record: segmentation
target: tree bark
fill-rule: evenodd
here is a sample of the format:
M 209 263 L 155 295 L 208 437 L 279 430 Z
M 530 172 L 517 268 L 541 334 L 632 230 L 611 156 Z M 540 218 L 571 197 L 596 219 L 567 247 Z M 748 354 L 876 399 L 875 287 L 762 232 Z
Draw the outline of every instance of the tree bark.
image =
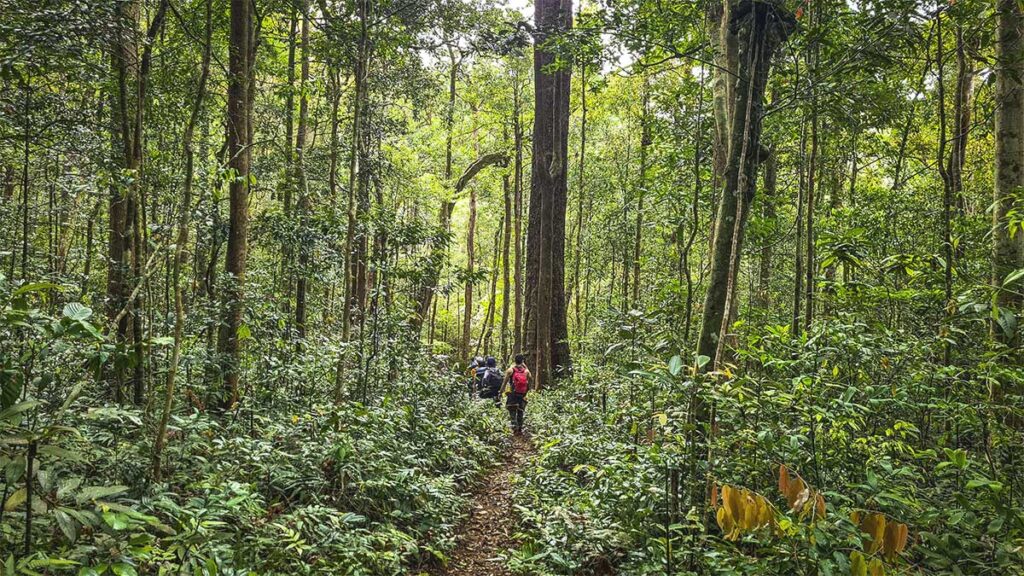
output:
M 512 194 L 509 174 L 503 175 L 503 196 L 504 210 L 503 215 L 502 254 L 502 311 L 500 335 L 499 334 L 501 359 L 506 362 L 510 357 L 510 351 L 508 346 L 509 336 L 509 314 L 511 297 L 510 258 L 510 247 L 512 232 Z
M 995 148 L 996 155 L 993 222 L 992 283 L 996 291 L 994 304 L 1012 314 L 1019 313 L 1023 301 L 1020 286 L 1004 286 L 1006 277 L 1022 266 L 1024 233 L 1013 234 L 1010 227 L 1010 215 L 1016 206 L 1016 199 L 1024 183 L 1024 14 L 1017 0 L 998 0 L 998 20 L 996 33 Z M 992 336 L 1006 344 L 1015 339 L 1000 327 L 998 322 L 992 322 Z
M 295 180 L 298 196 L 299 236 L 299 264 L 296 277 L 296 295 L 295 318 L 297 334 L 300 340 L 306 337 L 308 273 L 312 240 L 309 236 L 309 216 L 311 204 L 305 167 L 309 108 L 308 88 L 310 69 L 309 44 L 310 40 L 310 8 L 306 3 L 302 6 L 301 27 L 301 57 L 299 114 L 295 146 L 296 153 Z
M 764 94 L 773 54 L 795 25 L 795 21 L 776 2 L 756 2 L 744 0 L 735 7 L 730 22 L 731 29 L 737 31 L 739 40 L 738 73 L 735 102 L 731 115 L 730 143 L 726 172 L 725 187 L 720 202 L 715 230 L 709 285 L 703 308 L 703 321 L 697 345 L 697 353 L 710 359 L 704 366 L 705 370 L 714 369 L 720 356 L 736 274 L 738 270 L 746 222 L 750 213 L 749 206 L 754 197 L 759 153 Z M 696 415 L 699 421 L 704 421 L 703 406 L 698 406 Z
M 152 457 L 152 477 L 155 483 L 162 480 L 162 454 L 166 439 L 166 430 L 175 401 L 176 379 L 180 361 L 185 318 L 184 289 L 181 281 L 182 271 L 187 259 L 187 246 L 189 239 L 189 229 L 192 213 L 192 194 L 194 178 L 194 153 L 192 143 L 195 127 L 201 112 L 209 75 L 212 41 L 212 19 L 211 0 L 205 2 L 205 38 L 200 73 L 191 112 L 183 133 L 184 178 L 180 210 L 178 217 L 173 265 L 174 315 L 174 330 L 170 364 L 167 371 L 165 386 L 165 396 L 155 438 Z
M 247 252 L 248 220 L 248 197 L 250 181 L 251 146 L 249 124 L 250 113 L 249 82 L 249 62 L 251 23 L 251 2 L 247 0 L 230 0 L 229 67 L 227 108 L 228 166 L 232 173 L 229 189 L 229 227 L 225 265 L 229 279 L 223 291 L 224 318 L 218 334 L 218 352 L 222 361 L 223 388 L 219 392 L 219 409 L 226 410 L 238 401 L 240 374 L 240 344 L 239 331 L 244 311 L 244 288 Z
M 567 375 L 571 370 L 567 333 L 564 281 L 565 249 L 565 219 L 567 190 L 568 132 L 570 85 L 570 71 L 567 64 L 556 70 L 550 70 L 556 58 L 548 41 L 571 30 L 572 24 L 571 0 L 537 0 L 535 12 L 536 25 L 534 57 L 535 108 L 530 207 L 528 227 L 525 336 L 527 352 L 538 388 L 548 385 L 553 377 Z

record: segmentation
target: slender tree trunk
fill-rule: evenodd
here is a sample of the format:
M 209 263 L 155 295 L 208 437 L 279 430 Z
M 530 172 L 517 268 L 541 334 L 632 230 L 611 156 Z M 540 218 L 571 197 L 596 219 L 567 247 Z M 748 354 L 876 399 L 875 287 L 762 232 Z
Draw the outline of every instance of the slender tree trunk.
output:
M 776 218 L 777 186 L 777 174 L 778 164 L 776 151 L 771 150 L 764 165 L 763 186 L 762 216 L 767 223 L 774 223 Z M 774 238 L 765 238 L 761 247 L 758 292 L 758 304 L 765 310 L 770 310 L 771 304 L 771 274 L 773 263 L 773 256 Z
M 249 124 L 250 113 L 249 84 L 249 62 L 251 21 L 249 0 L 230 0 L 229 67 L 227 108 L 228 166 L 233 176 L 229 185 L 229 227 L 225 267 L 229 279 L 223 291 L 225 316 L 220 328 L 218 339 L 218 352 L 222 359 L 224 384 L 218 399 L 222 410 L 228 409 L 238 400 L 240 373 L 240 331 L 244 310 L 244 287 L 247 252 L 248 218 L 248 195 L 249 191 L 251 146 Z
M 502 245 L 501 253 L 502 269 L 502 310 L 500 336 L 500 351 L 502 360 L 506 361 L 511 357 L 508 345 L 509 335 L 509 311 L 511 298 L 510 257 L 510 245 L 512 233 L 512 194 L 509 173 L 503 176 L 503 197 L 504 203 Z
M 800 156 L 798 192 L 797 201 L 795 250 L 793 302 L 791 324 L 791 334 L 795 336 L 800 335 L 803 298 L 803 271 L 804 267 L 803 250 L 804 214 L 806 182 L 805 172 L 806 168 L 807 132 L 807 123 L 805 118 L 801 123 L 800 144 Z
M 810 157 L 807 169 L 806 204 L 806 230 L 805 239 L 806 243 L 805 282 L 805 309 L 804 328 L 809 332 L 813 323 L 815 308 L 816 280 L 817 268 L 815 250 L 815 228 L 816 190 L 818 170 L 819 136 L 819 120 L 817 98 L 818 41 L 814 39 L 811 44 L 807 58 L 808 80 L 810 95 Z M 817 2 L 810 2 L 808 6 L 808 18 L 815 27 L 820 21 L 820 14 Z
M 514 349 L 519 353 L 525 353 L 525 344 L 523 330 L 523 318 L 524 314 L 523 297 L 524 290 L 523 275 L 523 239 L 522 230 L 523 204 L 523 136 L 519 77 L 516 73 L 513 95 L 513 115 L 514 153 L 513 188 L 514 220 L 514 281 L 515 285 L 514 304 Z
M 296 170 L 295 161 L 295 131 L 294 106 L 296 71 L 296 58 L 299 16 L 297 12 L 296 1 L 291 6 L 289 19 L 287 73 L 287 85 L 285 97 L 285 138 L 284 147 L 285 167 L 282 181 L 281 200 L 285 222 L 291 223 Z M 295 274 L 293 258 L 293 242 L 286 238 L 281 248 L 281 266 L 280 273 L 283 295 L 281 300 L 282 312 L 287 319 L 291 314 L 294 278 Z
M 647 192 L 648 182 L 647 174 L 649 169 L 649 149 L 652 143 L 651 122 L 649 107 L 649 79 L 646 75 L 643 80 L 641 110 L 641 139 L 639 155 L 639 183 L 637 193 L 637 212 L 635 218 L 635 233 L 633 249 L 633 287 L 631 308 L 639 309 L 641 305 L 640 278 L 641 274 L 642 244 L 644 216 L 644 203 Z
M 685 279 L 686 289 L 686 298 L 683 322 L 683 337 L 685 345 L 689 346 L 691 342 L 691 329 L 693 312 L 694 292 L 694 283 L 690 263 L 690 257 L 699 227 L 699 207 L 703 184 L 701 175 L 703 160 L 703 138 L 704 100 L 706 72 L 702 64 L 697 107 L 697 120 L 694 133 L 694 151 L 693 170 L 694 186 L 693 195 L 690 207 L 690 227 L 686 242 L 680 252 L 680 265 Z
M 460 346 L 461 357 L 465 358 L 469 355 L 471 343 L 471 334 L 473 310 L 473 297 L 475 266 L 475 236 L 477 216 L 477 196 L 475 187 L 470 187 L 469 216 L 466 241 L 466 256 L 467 260 L 466 279 L 464 290 L 464 316 Z
M 1023 302 L 1020 286 L 1004 287 L 1006 277 L 1021 267 L 1024 260 L 1023 234 L 1012 234 L 1009 222 L 1019 191 L 1024 185 L 1024 14 L 1017 0 L 998 0 L 998 20 L 996 34 L 996 87 L 994 101 L 996 105 L 995 134 L 995 177 L 993 221 L 992 284 L 996 291 L 994 304 L 1001 309 L 997 314 L 1017 314 Z M 997 320 L 991 325 L 994 338 L 1010 344 L 1015 338 L 1002 329 Z
M 194 183 L 194 155 L 192 143 L 195 127 L 201 112 L 210 68 L 212 41 L 212 19 L 211 0 L 205 2 L 205 40 L 202 58 L 201 69 L 191 112 L 183 134 L 184 178 L 181 202 L 179 210 L 173 266 L 174 310 L 174 342 L 172 347 L 170 364 L 166 373 L 165 396 L 154 443 L 152 458 L 152 477 L 155 482 L 160 482 L 162 478 L 162 454 L 166 439 L 166 431 L 175 400 L 176 380 L 181 354 L 185 317 L 184 288 L 181 281 L 182 273 L 187 257 L 186 247 L 189 240 L 189 226 L 191 219 L 193 181 Z
M 580 145 L 578 170 L 577 203 L 575 249 L 571 287 L 573 298 L 575 328 L 578 336 L 582 335 L 581 326 L 580 301 L 581 296 L 580 273 L 581 264 L 583 257 L 583 240 L 585 185 L 585 171 L 587 124 L 587 68 L 585 63 L 580 63 L 580 100 L 581 104 Z
M 431 241 L 431 252 L 425 279 L 420 286 L 417 296 L 417 312 L 412 321 L 414 330 L 418 333 L 432 306 L 442 270 L 446 264 L 449 244 L 448 237 L 451 219 L 458 191 L 449 198 L 444 199 L 439 211 L 439 234 Z M 454 48 L 449 48 L 450 64 L 448 83 L 448 100 L 445 115 L 446 137 L 446 146 L 444 174 L 445 183 L 450 183 L 452 178 L 453 160 L 454 118 L 456 104 L 458 71 L 461 64 L 461 58 L 456 58 Z
M 551 378 L 571 372 L 571 361 L 568 347 L 564 283 L 566 191 L 570 81 L 570 71 L 567 66 L 554 71 L 548 69 L 556 57 L 545 44 L 552 38 L 568 32 L 572 26 L 571 0 L 537 0 L 535 12 L 536 25 L 534 58 L 535 110 L 530 206 L 527 248 L 526 322 L 525 332 L 528 354 L 538 388 L 549 385 Z
M 295 319 L 297 334 L 300 339 L 305 339 L 306 335 L 308 281 L 310 254 L 312 250 L 309 234 L 309 214 L 311 206 L 306 173 L 306 154 L 309 107 L 308 87 L 310 68 L 309 46 L 310 38 L 310 22 L 309 7 L 306 3 L 302 6 L 301 29 L 301 59 L 299 115 L 295 146 L 296 153 L 295 180 L 298 196 L 298 207 L 300 240 L 298 249 L 299 255 L 299 265 L 297 270 Z

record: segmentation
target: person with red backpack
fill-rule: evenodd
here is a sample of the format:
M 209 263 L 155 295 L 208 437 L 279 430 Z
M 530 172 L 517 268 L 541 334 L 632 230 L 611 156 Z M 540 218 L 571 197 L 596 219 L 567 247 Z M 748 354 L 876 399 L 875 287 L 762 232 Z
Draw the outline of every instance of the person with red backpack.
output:
M 515 365 L 506 370 L 503 385 L 506 396 L 506 406 L 510 414 L 513 432 L 517 436 L 522 434 L 527 401 L 526 397 L 530 389 L 530 383 L 533 377 L 525 364 L 525 356 L 519 353 L 515 358 Z

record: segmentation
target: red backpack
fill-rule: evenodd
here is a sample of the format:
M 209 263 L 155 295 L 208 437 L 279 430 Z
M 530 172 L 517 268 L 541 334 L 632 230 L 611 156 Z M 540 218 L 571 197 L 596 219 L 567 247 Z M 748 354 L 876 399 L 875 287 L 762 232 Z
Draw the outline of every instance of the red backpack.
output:
M 522 366 L 515 366 L 511 377 L 512 391 L 518 394 L 526 394 L 528 391 L 528 378 L 526 368 Z

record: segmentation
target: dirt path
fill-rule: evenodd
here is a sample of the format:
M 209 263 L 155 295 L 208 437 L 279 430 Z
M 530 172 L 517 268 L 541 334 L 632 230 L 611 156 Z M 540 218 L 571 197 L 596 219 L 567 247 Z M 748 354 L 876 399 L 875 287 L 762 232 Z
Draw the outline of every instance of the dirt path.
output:
M 528 437 L 513 437 L 511 450 L 505 461 L 493 469 L 474 490 L 471 497 L 469 516 L 459 528 L 459 542 L 451 557 L 447 567 L 436 571 L 437 576 L 511 576 L 499 554 L 510 548 L 515 530 L 515 519 L 512 506 L 512 490 L 509 479 L 520 471 L 534 450 Z

